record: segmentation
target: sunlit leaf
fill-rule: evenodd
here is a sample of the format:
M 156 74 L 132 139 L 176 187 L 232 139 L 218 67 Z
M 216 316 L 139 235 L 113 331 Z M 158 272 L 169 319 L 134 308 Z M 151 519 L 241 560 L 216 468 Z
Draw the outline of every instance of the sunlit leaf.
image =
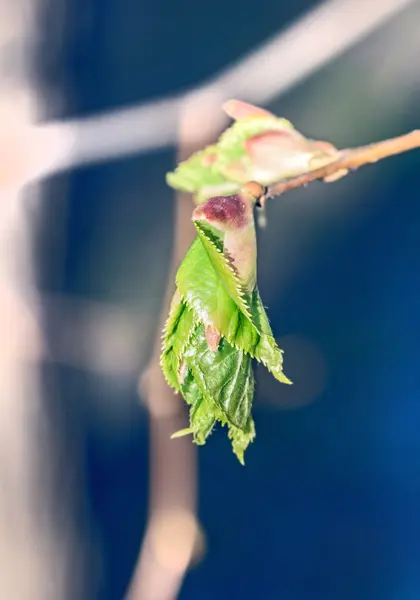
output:
M 178 270 L 176 281 L 177 290 L 174 296 L 165 329 L 161 360 L 162 369 L 169 384 L 182 395 L 190 406 L 190 427 L 175 434 L 177 436 L 192 434 L 194 442 L 203 445 L 217 422 L 227 427 L 233 450 L 243 464 L 245 450 L 256 434 L 251 412 L 254 390 L 253 359 L 260 361 L 283 383 L 290 383 L 282 371 L 283 356 L 274 339 L 269 322 L 255 283 L 250 291 L 249 282 L 256 282 L 256 248 L 253 212 L 255 187 L 249 186 L 239 195 L 208 200 L 200 210 L 194 211 L 193 218 L 198 234 Z
M 336 160 L 339 152 L 331 143 L 308 138 L 295 129 L 288 120 L 276 116 L 265 110 L 237 100 L 232 100 L 225 103 L 224 110 L 235 120 L 232 126 L 225 130 L 216 143 L 196 153 L 178 165 L 175 171 L 167 174 L 167 184 L 174 188 L 195 194 L 195 202 L 200 203 L 213 196 L 232 194 L 238 191 L 243 184 L 249 181 L 257 181 L 264 185 L 284 180 L 311 171 Z M 347 172 L 343 171 L 341 177 Z

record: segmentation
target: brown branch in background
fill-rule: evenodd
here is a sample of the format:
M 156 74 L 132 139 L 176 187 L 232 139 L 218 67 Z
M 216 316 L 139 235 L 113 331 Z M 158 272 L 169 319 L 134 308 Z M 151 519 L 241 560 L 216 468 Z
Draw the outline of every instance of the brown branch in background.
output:
M 42 1 L 17 0 L 10 2 L 0 0 L 0 271 L 0 329 L 1 333 L 0 364 L 0 599 L 40 600 L 80 598 L 79 573 L 74 570 L 72 541 L 68 535 L 68 503 L 60 487 L 60 528 L 54 510 L 58 493 L 55 476 L 56 451 L 45 406 L 38 361 L 45 352 L 44 336 L 35 300 L 36 296 L 32 232 L 33 221 L 37 221 L 41 189 L 35 186 L 25 188 L 35 148 L 31 145 L 32 132 L 45 100 L 34 70 L 33 47 L 38 38 Z M 41 162 L 46 158 L 40 148 L 37 155 Z M 83 552 L 78 545 L 78 557 Z
M 388 157 L 402 153 L 420 147 L 420 130 L 415 130 L 410 133 L 383 141 L 363 146 L 340 151 L 338 159 L 331 163 L 312 171 L 296 177 L 271 185 L 268 190 L 267 197 L 277 196 L 289 191 L 307 184 L 312 181 L 321 179 L 322 180 L 332 181 L 346 174 L 346 170 L 353 170 L 367 164 L 371 164 Z
M 160 325 L 156 338 L 153 356 L 147 371 L 140 381 L 142 396 L 146 396 L 150 419 L 150 470 L 149 519 L 137 565 L 127 596 L 127 600 L 173 600 L 177 597 L 185 574 L 200 545 L 200 532 L 196 516 L 197 483 L 196 448 L 189 437 L 171 440 L 171 434 L 188 426 L 187 408 L 181 397 L 175 394 L 165 381 L 160 368 L 161 332 L 169 310 L 169 305 L 175 289 L 174 284 L 177 268 L 195 236 L 195 231 L 191 220 L 192 206 L 191 195 L 179 194 L 177 198 L 172 259 Z M 220 123 L 220 99 L 213 97 L 195 99 L 192 105 L 186 106 L 181 120 L 179 160 L 183 160 L 192 153 L 211 141 L 218 131 Z M 194 138 L 194 147 L 184 142 Z

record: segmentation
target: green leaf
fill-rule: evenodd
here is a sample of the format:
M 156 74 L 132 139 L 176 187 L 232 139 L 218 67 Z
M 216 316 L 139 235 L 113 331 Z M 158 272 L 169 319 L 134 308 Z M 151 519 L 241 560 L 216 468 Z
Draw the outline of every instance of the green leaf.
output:
M 237 100 L 230 100 L 224 106 L 225 111 L 236 121 L 220 137 L 218 141 L 178 165 L 175 171 L 167 174 L 167 182 L 171 187 L 193 193 L 198 204 L 215 195 L 223 195 L 236 193 L 242 184 L 252 180 L 267 185 L 299 175 L 335 161 L 339 154 L 336 148 L 328 142 L 309 139 L 296 130 L 290 122 L 259 108 Z M 348 172 L 344 170 L 339 175 L 344 176 Z
M 251 294 L 235 300 L 228 292 L 227 288 L 231 289 L 235 286 L 229 280 L 229 266 L 218 246 L 217 259 L 213 264 L 202 242 L 203 237 L 199 236 L 195 239 L 180 268 L 177 275 L 177 286 L 181 295 L 200 321 L 206 325 L 210 324 L 236 348 L 248 353 L 254 358 L 263 363 L 277 379 L 283 383 L 292 383 L 283 373 L 283 352 L 279 348 L 273 336 L 267 315 L 257 289 Z M 245 303 L 246 310 L 242 309 L 241 302 Z M 220 267 L 225 260 L 225 270 Z M 236 296 L 235 288 L 231 293 Z M 216 263 L 218 270 L 213 267 Z
M 218 170 L 214 168 L 211 163 L 212 158 L 217 151 L 216 145 L 212 145 L 192 155 L 188 160 L 181 162 L 174 172 L 167 173 L 166 178 L 167 184 L 171 187 L 192 193 L 196 193 L 198 189 L 204 186 L 214 187 L 222 184 L 227 180 L 224 176 L 220 174 Z
M 204 325 L 199 325 L 185 353 L 185 358 L 188 366 L 204 397 L 215 402 L 226 418 L 227 422 L 241 429 L 245 429 L 250 414 L 254 387 L 254 382 L 251 357 L 243 351 L 239 351 L 228 343 L 225 339 L 221 341 L 218 352 L 214 352 L 209 349 L 205 337 Z
M 170 187 L 191 193 L 196 194 L 198 203 L 203 202 L 207 199 L 218 194 L 224 194 L 235 193 L 239 188 L 241 183 L 245 183 L 248 179 L 241 174 L 235 175 L 234 171 L 230 172 L 225 171 L 233 161 L 247 157 L 244 142 L 248 139 L 267 131 L 274 130 L 293 130 L 293 126 L 286 120 L 271 115 L 263 117 L 259 116 L 243 121 L 237 121 L 221 135 L 217 144 L 213 144 L 198 152 L 179 164 L 173 172 L 167 173 L 166 178 L 167 183 Z
M 194 313 L 199 321 L 207 325 L 212 324 L 217 331 L 223 335 L 232 327 L 231 319 L 237 320 L 238 307 L 232 297 L 228 294 L 221 278 L 215 270 L 199 236 L 194 241 L 186 255 L 178 271 L 176 279 L 177 288 L 183 300 Z
M 204 444 L 217 422 L 227 427 L 233 450 L 242 464 L 245 450 L 255 437 L 255 428 L 251 413 L 254 390 L 253 359 L 262 362 L 278 380 L 284 383 L 290 383 L 283 371 L 283 354 L 274 339 L 267 315 L 256 286 L 252 292 L 246 292 L 229 257 L 225 255 L 224 245 L 228 234 L 235 243 L 236 228 L 229 227 L 226 233 L 202 221 L 195 222 L 198 233 L 180 266 L 176 278 L 177 290 L 172 301 L 169 317 L 165 325 L 161 364 L 166 379 L 171 386 L 181 393 L 190 407 L 190 424 L 188 428 L 174 434 L 175 437 L 192 434 L 195 443 Z M 215 330 L 215 339 L 206 335 L 208 326 Z M 238 237 L 239 243 L 230 247 L 240 247 L 243 239 Z M 253 218 L 245 227 L 254 227 Z M 238 236 L 245 232 L 243 227 L 238 230 Z
M 244 453 L 250 443 L 254 440 L 255 436 L 255 425 L 251 415 L 244 430 L 231 426 L 229 430 L 228 436 L 232 443 L 233 450 L 239 461 L 244 466 Z
M 195 321 L 194 314 L 181 299 L 177 291 L 173 298 L 170 313 L 164 331 L 163 351 L 161 357 L 161 366 L 165 377 L 170 386 L 180 392 L 180 374 L 181 362 L 184 350 L 197 325 Z
M 246 154 L 244 150 L 244 142 L 257 136 L 269 131 L 295 131 L 293 125 L 287 120 L 283 118 L 279 118 L 273 115 L 267 116 L 258 116 L 234 122 L 232 126 L 225 130 L 223 134 L 221 135 L 217 144 L 217 159 L 214 168 L 222 169 L 236 159 L 241 158 Z M 241 184 L 244 183 L 243 178 L 238 178 L 237 182 Z
M 244 460 L 244 451 L 256 435 L 251 414 L 252 401 L 254 389 L 254 381 L 251 357 L 233 347 L 225 340 L 222 341 L 218 352 L 211 351 L 206 342 L 204 325 L 199 325 L 192 336 L 183 356 L 189 371 L 180 387 L 185 400 L 190 406 L 190 427 L 175 433 L 174 438 L 192 433 L 195 444 L 203 445 L 217 421 L 227 426 L 233 449 L 242 464 Z M 175 355 L 175 350 L 171 349 L 166 354 L 166 361 Z
M 207 253 L 213 268 L 216 274 L 220 279 L 229 295 L 245 316 L 251 319 L 250 311 L 246 299 L 245 294 L 238 277 L 233 267 L 224 253 L 223 241 L 216 234 L 211 231 L 210 227 L 206 226 L 203 222 L 195 221 L 194 224 L 197 230 L 200 239 Z
M 278 346 L 274 338 L 265 309 L 262 302 L 257 288 L 252 294 L 251 307 L 253 320 L 260 333 L 260 338 L 254 352 L 254 357 L 259 361 L 263 363 L 266 367 L 274 376 L 279 381 L 286 384 L 293 384 L 285 375 L 283 371 L 283 352 Z
M 190 429 L 193 434 L 195 443 L 199 445 L 203 445 L 210 434 L 217 420 L 214 409 L 214 405 L 213 401 L 202 393 L 197 381 L 190 370 L 182 386 L 182 392 L 187 403 L 190 404 Z

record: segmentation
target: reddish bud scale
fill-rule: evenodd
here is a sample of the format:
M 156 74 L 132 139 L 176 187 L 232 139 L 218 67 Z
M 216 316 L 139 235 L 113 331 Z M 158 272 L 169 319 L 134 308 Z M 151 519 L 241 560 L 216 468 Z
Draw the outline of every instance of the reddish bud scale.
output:
M 212 352 L 217 352 L 221 338 L 221 336 L 219 332 L 211 325 L 207 325 L 205 332 L 206 341 L 209 348 Z
M 232 195 L 230 196 L 217 196 L 210 199 L 205 203 L 196 208 L 193 215 L 193 219 L 198 220 L 204 219 L 210 224 L 215 224 L 227 226 L 228 228 L 241 229 L 248 224 L 249 219 L 247 213 L 247 206 L 239 195 Z

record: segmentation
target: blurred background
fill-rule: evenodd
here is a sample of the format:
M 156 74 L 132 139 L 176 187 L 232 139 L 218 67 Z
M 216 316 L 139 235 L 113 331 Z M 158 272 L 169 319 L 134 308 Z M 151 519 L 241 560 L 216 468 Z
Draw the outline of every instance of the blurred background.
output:
M 417 311 L 420 286 L 418 151 L 392 158 L 329 185 L 317 183 L 268 202 L 268 228 L 259 234 L 259 286 L 294 387 L 281 386 L 263 369 L 257 369 L 255 408 L 257 439 L 247 452 L 245 469 L 234 458 L 224 431 L 218 429 L 198 452 L 187 439 L 169 442 L 169 436 L 186 417 L 185 406 L 167 391 L 152 366 L 146 385 L 142 379 L 154 351 L 173 269 L 190 240 L 191 198 L 179 198 L 165 184 L 165 174 L 182 157 L 216 138 L 225 125 L 220 104 L 231 96 L 262 105 L 292 121 L 304 134 L 345 147 L 373 142 L 420 127 L 420 0 L 310 0 L 213 3 L 125 0 L 0 0 L 0 328 L 0 598 L 14 600 L 172 600 L 242 599 L 287 600 L 417 600 L 420 596 L 420 375 L 420 323 Z

